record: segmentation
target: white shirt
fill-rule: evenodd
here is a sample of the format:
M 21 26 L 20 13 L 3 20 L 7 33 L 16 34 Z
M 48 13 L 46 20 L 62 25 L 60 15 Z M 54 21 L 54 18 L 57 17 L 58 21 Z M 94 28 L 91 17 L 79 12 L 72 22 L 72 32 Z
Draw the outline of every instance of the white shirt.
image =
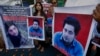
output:
M 100 0 L 67 0 L 65 4 L 65 7 L 70 7 L 77 6 L 81 6 L 94 5 L 98 5 L 96 4 L 100 3 Z
M 97 22 L 95 22 L 93 33 L 93 36 L 97 36 L 100 37 L 100 33 L 98 33 L 97 28 Z

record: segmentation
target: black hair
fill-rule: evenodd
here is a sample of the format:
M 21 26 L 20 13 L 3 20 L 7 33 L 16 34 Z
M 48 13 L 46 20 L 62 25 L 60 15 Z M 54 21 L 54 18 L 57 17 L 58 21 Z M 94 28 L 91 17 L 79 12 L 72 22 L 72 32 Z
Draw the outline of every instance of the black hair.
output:
M 22 37 L 19 31 L 18 29 L 18 35 L 19 36 L 14 36 L 8 33 L 9 27 L 13 25 L 16 27 L 17 27 L 17 29 L 19 28 L 12 22 L 14 21 L 9 21 L 4 23 L 5 25 L 5 29 L 7 33 L 6 32 L 6 36 L 8 36 L 8 37 L 12 43 L 14 47 L 19 47 L 20 46 L 20 42 Z
M 64 28 L 65 24 L 68 24 L 74 26 L 74 27 L 75 31 L 74 29 L 75 35 L 77 35 L 81 28 L 79 21 L 73 16 L 68 16 L 64 21 L 63 26 Z
M 17 27 L 18 28 L 14 23 L 13 21 L 6 21 L 8 22 L 4 22 L 4 26 L 7 33 L 9 28 L 9 27 L 13 25 Z
M 33 22 L 37 22 L 38 24 L 39 26 L 40 24 L 39 20 L 37 20 L 37 18 L 33 20 Z
M 36 16 L 37 16 L 38 11 L 36 7 L 37 7 L 37 4 L 40 4 L 41 8 L 41 16 L 43 12 L 44 14 L 43 9 L 43 7 L 41 3 L 42 2 L 36 2 L 35 7 L 35 11 L 33 15 Z

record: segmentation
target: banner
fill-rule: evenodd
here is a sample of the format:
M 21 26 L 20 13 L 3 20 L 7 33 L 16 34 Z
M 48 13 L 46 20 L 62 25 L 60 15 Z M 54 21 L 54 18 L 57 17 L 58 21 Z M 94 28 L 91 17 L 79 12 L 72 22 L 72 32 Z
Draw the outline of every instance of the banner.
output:
M 63 53 L 67 55 L 67 56 L 71 56 L 75 55 L 84 56 L 86 55 L 87 49 L 89 45 L 92 35 L 93 30 L 94 26 L 93 28 L 94 21 L 91 19 L 93 18 L 91 14 L 93 10 L 95 7 L 95 6 L 81 6 L 77 7 L 64 7 L 66 8 L 57 7 L 54 9 L 54 13 L 53 26 L 53 33 L 52 31 L 53 36 L 51 37 L 53 37 L 52 42 L 53 46 Z M 86 10 L 82 10 L 85 8 L 86 8 Z
M 2 26 L 4 27 L 2 27 L 4 39 L 6 47 L 6 49 L 10 49 L 21 48 L 33 48 L 34 46 L 34 44 L 32 39 L 28 39 L 28 36 L 27 32 L 28 34 L 27 27 L 27 16 L 31 15 L 30 14 L 30 9 L 25 7 L 13 6 L 0 6 L 0 11 L 2 12 L 0 12 L 2 16 Z
M 33 16 L 29 17 L 28 16 L 27 22 L 28 20 L 27 24 L 28 32 L 28 37 L 31 39 L 44 40 L 45 40 L 45 35 L 44 31 L 45 33 L 44 26 L 44 22 L 43 17 Z

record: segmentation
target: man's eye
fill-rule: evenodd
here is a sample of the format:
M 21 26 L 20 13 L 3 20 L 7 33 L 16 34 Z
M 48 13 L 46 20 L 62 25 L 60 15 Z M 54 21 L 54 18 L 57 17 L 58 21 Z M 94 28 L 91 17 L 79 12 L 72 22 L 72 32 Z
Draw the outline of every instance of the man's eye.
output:
M 65 32 L 67 32 L 67 29 L 65 29 Z
M 71 31 L 69 31 L 69 34 L 73 34 L 73 32 Z
M 12 30 L 9 30 L 9 32 L 12 32 Z

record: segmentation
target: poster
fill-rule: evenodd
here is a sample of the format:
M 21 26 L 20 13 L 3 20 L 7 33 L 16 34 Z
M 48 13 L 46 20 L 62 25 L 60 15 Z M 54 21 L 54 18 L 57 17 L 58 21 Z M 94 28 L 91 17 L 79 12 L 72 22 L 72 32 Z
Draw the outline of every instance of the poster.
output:
M 11 49 L 26 48 L 33 48 L 34 46 L 33 40 L 32 39 L 28 39 L 28 35 L 27 32 L 28 34 L 27 27 L 27 16 L 31 15 L 30 14 L 30 12 L 29 8 L 25 7 L 13 6 L 0 6 L 0 12 L 2 16 L 2 24 L 3 28 L 2 26 L 3 36 L 5 38 L 3 38 L 5 42 L 6 48 L 7 49 Z
M 45 40 L 44 36 L 45 38 L 44 34 L 45 36 L 44 31 L 44 21 L 42 17 L 36 16 L 32 16 L 27 18 L 27 23 L 28 33 L 28 37 L 31 39 L 44 40 Z
M 53 33 L 52 45 L 60 51 L 66 55 L 70 56 L 71 54 L 71 56 L 76 55 L 85 56 L 87 51 L 88 45 L 89 45 L 92 34 L 91 32 L 93 32 L 93 24 L 94 24 L 92 19 L 93 19 L 92 15 L 91 14 L 93 10 L 95 7 L 96 6 L 84 6 L 82 7 L 64 7 L 66 8 L 56 7 L 54 10 L 54 15 L 53 24 L 53 28 L 52 28 L 53 30 L 52 35 Z M 86 8 L 88 9 L 83 11 L 84 8 Z M 76 43 L 78 44 L 75 44 Z M 78 52 L 79 51 L 81 52 Z

